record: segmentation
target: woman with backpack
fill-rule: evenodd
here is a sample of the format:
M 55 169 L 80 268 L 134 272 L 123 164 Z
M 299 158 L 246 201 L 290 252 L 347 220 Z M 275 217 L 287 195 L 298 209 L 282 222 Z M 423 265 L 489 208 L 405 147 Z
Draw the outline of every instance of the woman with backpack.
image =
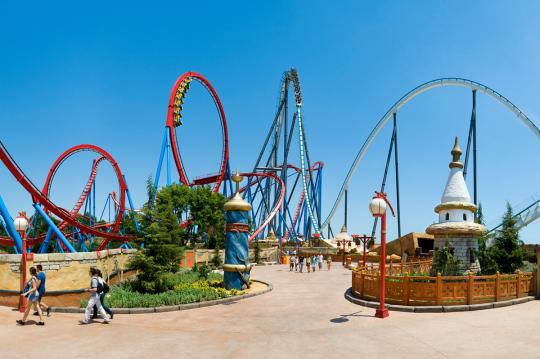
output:
M 94 305 L 96 305 L 97 309 L 104 321 L 104 323 L 109 323 L 110 321 L 106 311 L 104 309 L 101 304 L 99 293 L 103 291 L 102 286 L 99 281 L 98 272 L 96 268 L 92 267 L 89 271 L 89 274 L 91 277 L 90 287 L 85 289 L 86 292 L 90 292 L 90 296 L 88 302 L 85 312 L 84 319 L 80 321 L 80 324 L 89 324 L 91 317 Z
M 32 305 L 38 313 L 39 317 L 39 322 L 36 324 L 41 326 L 45 324 L 44 323 L 42 317 L 42 313 L 41 309 L 39 305 L 39 294 L 38 289 L 37 271 L 35 267 L 31 267 L 30 270 L 31 278 L 26 284 L 22 294 L 20 295 L 23 297 L 27 297 L 27 304 L 25 312 L 22 319 L 15 322 L 20 325 L 25 325 L 29 313 Z
M 111 309 L 107 306 L 104 303 L 107 292 L 108 293 L 110 289 L 108 285 L 103 278 L 101 270 L 97 269 L 97 274 L 99 283 L 98 288 L 99 289 L 103 289 L 97 294 L 99 294 L 99 298 L 102 306 L 105 311 L 109 315 L 110 319 L 113 319 L 114 315 Z M 97 305 L 94 305 L 93 314 L 93 315 L 92 319 L 96 319 L 98 310 L 97 309 Z M 99 285 L 101 285 L 101 288 L 99 288 Z

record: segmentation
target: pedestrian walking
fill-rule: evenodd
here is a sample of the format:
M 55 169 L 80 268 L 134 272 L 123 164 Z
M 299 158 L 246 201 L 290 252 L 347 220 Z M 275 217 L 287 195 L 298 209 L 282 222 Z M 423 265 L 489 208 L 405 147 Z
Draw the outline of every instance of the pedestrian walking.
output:
M 326 259 L 328 270 L 332 269 L 331 268 L 332 259 L 331 256 L 327 256 L 327 261 Z
M 42 265 L 40 264 L 39 264 L 36 266 L 37 270 L 37 282 L 39 298 L 39 305 L 41 309 L 46 311 L 48 318 L 50 315 L 50 307 L 43 302 L 43 296 L 45 295 L 46 289 L 45 285 L 46 281 L 46 275 L 43 271 Z M 34 312 L 35 316 L 39 315 L 38 311 Z
M 89 274 L 91 278 L 90 287 L 85 289 L 85 291 L 90 293 L 88 303 L 84 315 L 84 319 L 80 321 L 80 324 L 89 324 L 91 317 L 94 305 L 96 305 L 99 313 L 103 319 L 104 323 L 109 323 L 109 318 L 107 314 L 101 304 L 100 298 L 98 293 L 102 291 L 100 287 L 101 287 L 98 277 L 98 272 L 96 268 L 93 267 L 89 269 Z
M 310 273 L 311 265 L 311 256 L 307 256 L 309 257 L 306 257 L 306 262 L 307 272 Z
M 26 320 L 32 307 L 38 312 L 39 317 L 39 321 L 37 325 L 43 326 L 44 324 L 42 316 L 42 312 L 39 303 L 39 297 L 38 286 L 37 271 L 35 267 L 31 267 L 30 270 L 31 277 L 24 287 L 23 293 L 20 295 L 27 298 L 27 305 L 22 319 L 16 321 L 17 324 L 22 325 L 26 325 Z
M 315 272 L 316 268 L 317 256 L 315 255 L 314 254 L 311 258 L 311 264 L 313 272 Z
M 322 271 L 323 265 L 323 260 L 324 262 L 323 256 L 324 255 L 320 254 L 317 256 L 317 260 L 319 271 Z
M 295 259 L 296 259 L 294 255 L 291 255 L 289 263 L 290 265 L 290 271 L 293 271 L 295 267 Z
M 304 258 L 300 253 L 298 259 L 299 272 L 301 273 L 303 272 Z
M 98 275 L 98 280 L 102 290 L 99 294 L 100 302 L 103 308 L 108 315 L 109 315 L 110 319 L 113 319 L 114 315 L 112 311 L 105 303 L 105 299 L 106 295 L 109 291 L 109 287 L 108 285 L 103 278 L 101 270 L 97 269 Z M 98 313 L 97 305 L 94 305 L 93 310 L 93 314 L 92 319 L 97 319 Z

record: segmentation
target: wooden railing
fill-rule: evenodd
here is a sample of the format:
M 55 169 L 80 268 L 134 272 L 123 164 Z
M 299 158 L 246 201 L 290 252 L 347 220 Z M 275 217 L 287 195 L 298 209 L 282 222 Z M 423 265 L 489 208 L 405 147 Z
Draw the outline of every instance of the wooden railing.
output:
M 402 275 L 406 273 L 410 275 L 413 274 L 426 274 L 430 272 L 432 265 L 432 260 L 430 259 L 428 260 L 416 261 L 412 262 L 398 263 L 386 263 L 386 271 L 387 275 Z M 364 265 L 360 260 L 359 267 L 353 271 L 363 271 L 369 274 L 375 274 L 379 272 L 379 268 L 378 263 L 367 263 Z
M 390 304 L 411 305 L 464 305 L 494 302 L 518 298 L 529 295 L 533 292 L 532 273 L 520 273 L 514 274 L 500 274 L 489 276 L 476 276 L 472 275 L 466 276 L 412 276 L 407 273 L 400 275 L 387 275 L 386 280 L 386 302 Z M 363 299 L 375 301 L 379 299 L 379 281 L 380 277 L 376 271 L 355 270 L 352 277 L 352 290 L 354 295 Z

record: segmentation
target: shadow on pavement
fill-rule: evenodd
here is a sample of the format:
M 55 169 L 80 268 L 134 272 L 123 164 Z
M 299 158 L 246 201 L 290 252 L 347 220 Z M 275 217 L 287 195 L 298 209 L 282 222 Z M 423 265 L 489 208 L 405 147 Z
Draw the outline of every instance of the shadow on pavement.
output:
M 330 318 L 330 322 L 338 324 L 341 323 L 347 322 L 349 321 L 348 317 L 366 317 L 373 318 L 373 316 L 372 315 L 364 314 L 357 314 L 359 313 L 363 313 L 360 311 L 355 312 L 350 314 L 341 315 L 338 317 L 331 319 Z

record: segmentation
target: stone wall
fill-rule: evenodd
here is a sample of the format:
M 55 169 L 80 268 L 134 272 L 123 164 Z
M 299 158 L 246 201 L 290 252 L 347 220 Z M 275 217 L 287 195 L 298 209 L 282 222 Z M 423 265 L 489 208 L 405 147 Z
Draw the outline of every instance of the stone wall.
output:
M 445 248 L 445 244 L 448 240 L 449 247 L 453 249 L 453 257 L 461 262 L 460 268 L 463 272 L 469 270 L 477 274 L 480 270 L 480 264 L 477 258 L 475 258 L 473 252 L 478 250 L 478 240 L 474 237 L 455 237 L 449 238 L 436 236 L 434 246 L 435 251 Z M 473 260 L 471 263 L 471 255 L 473 255 Z
M 269 248 L 261 248 L 260 253 L 261 261 L 266 262 L 271 262 L 278 261 L 279 250 L 278 247 L 271 247 Z M 196 260 L 198 264 L 207 264 L 212 261 L 213 256 L 214 258 L 215 251 L 212 249 L 197 249 L 196 254 Z M 255 258 L 255 249 L 249 249 L 249 258 L 250 262 L 254 262 Z M 224 257 L 224 250 L 220 250 L 220 256 L 223 263 Z M 186 254 L 194 251 L 185 251 Z
M 34 254 L 32 260 L 27 261 L 27 268 L 41 264 L 47 275 L 46 287 L 47 291 L 45 302 L 54 306 L 77 306 L 82 296 L 87 296 L 81 290 L 88 287 L 90 278 L 88 272 L 91 267 L 96 267 L 101 270 L 105 279 L 115 278 L 113 282 L 123 279 L 128 262 L 137 250 L 126 250 L 114 249 L 97 252 L 62 253 Z M 17 306 L 19 298 L 21 271 L 21 255 L 7 254 L 0 254 L 0 305 Z

